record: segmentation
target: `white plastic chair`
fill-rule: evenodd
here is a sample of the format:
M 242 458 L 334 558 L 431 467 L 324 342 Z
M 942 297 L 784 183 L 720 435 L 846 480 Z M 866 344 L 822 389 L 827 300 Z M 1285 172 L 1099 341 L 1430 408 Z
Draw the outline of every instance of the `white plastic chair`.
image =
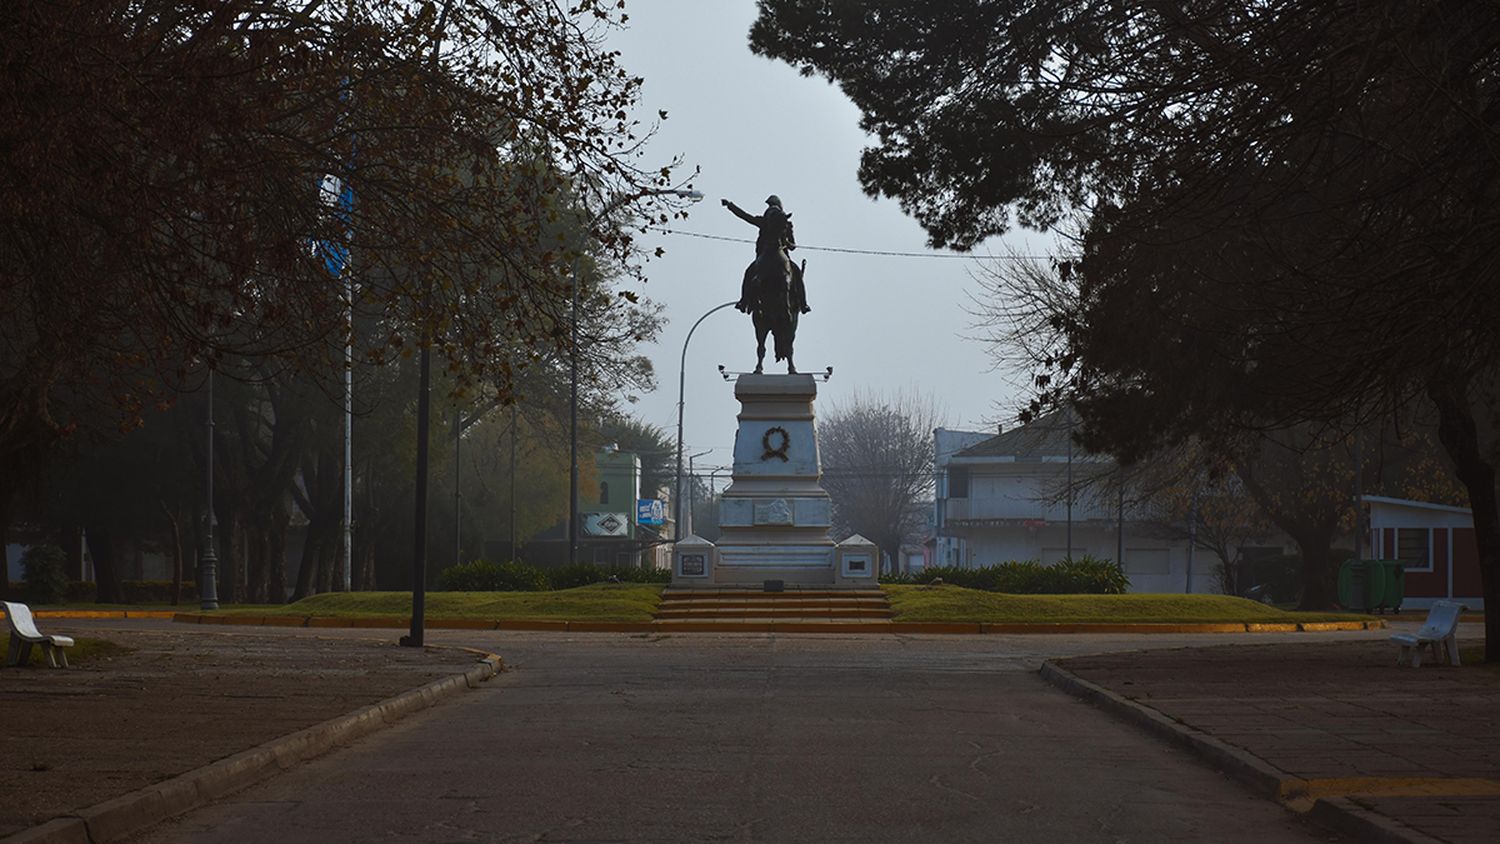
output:
M 50 666 L 54 668 L 69 668 L 64 648 L 74 646 L 74 640 L 68 636 L 42 634 L 37 630 L 31 610 L 24 603 L 0 602 L 3 607 L 10 631 L 10 642 L 7 655 L 7 666 L 21 666 L 28 662 L 33 644 L 40 644 Z
M 1434 661 L 1443 662 L 1445 655 L 1448 664 L 1454 666 L 1460 665 L 1456 634 L 1461 615 L 1467 608 L 1464 604 L 1448 601 L 1435 601 L 1423 625 L 1415 634 L 1403 632 L 1394 634 L 1389 638 L 1401 646 L 1398 663 L 1409 663 L 1413 667 L 1421 667 L 1422 647 L 1431 646 Z

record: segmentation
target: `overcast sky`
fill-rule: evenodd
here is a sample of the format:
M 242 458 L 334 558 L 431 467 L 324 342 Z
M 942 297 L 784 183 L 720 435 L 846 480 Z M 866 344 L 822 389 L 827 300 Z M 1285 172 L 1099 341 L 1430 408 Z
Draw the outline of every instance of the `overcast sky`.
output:
M 756 231 L 719 205 L 723 197 L 758 215 L 768 194 L 777 194 L 793 218 L 800 247 L 793 257 L 807 260 L 806 284 L 812 313 L 802 316 L 794 356 L 800 372 L 818 372 L 833 365 L 833 380 L 819 387 L 818 409 L 850 400 L 856 391 L 880 395 L 905 390 L 931 395 L 949 427 L 981 429 L 1012 416 L 1016 395 L 1004 374 L 992 371 L 985 347 L 973 340 L 967 298 L 978 286 L 968 275 L 975 261 L 926 249 L 923 230 L 891 200 L 874 201 L 861 191 L 856 174 L 859 156 L 868 139 L 858 126 L 859 112 L 838 89 L 819 78 L 803 78 L 789 65 L 752 55 L 747 36 L 755 14 L 755 0 L 632 0 L 627 29 L 611 39 L 627 71 L 645 78 L 641 115 L 670 112 L 652 144 L 647 165 L 682 155 L 688 173 L 696 165 L 703 171 L 693 184 L 707 196 L 675 230 L 752 240 Z M 664 305 L 668 323 L 658 342 L 644 347 L 656 366 L 660 386 L 634 406 L 636 415 L 676 435 L 680 354 L 689 328 L 714 306 L 737 299 L 743 271 L 754 255 L 753 243 L 719 241 L 678 234 L 658 238 L 667 255 L 648 264 L 645 294 Z M 744 372 L 754 367 L 754 337 L 750 318 L 729 307 L 708 317 L 691 338 L 685 379 L 685 454 L 714 449 L 696 465 L 726 466 L 731 460 L 738 404 L 715 367 Z M 1024 252 L 1042 250 L 1051 239 L 1028 232 L 1006 236 Z M 893 257 L 818 251 L 810 246 L 920 253 L 925 257 Z M 1003 254 L 1008 243 L 995 238 L 975 252 Z M 785 372 L 768 350 L 766 372 Z

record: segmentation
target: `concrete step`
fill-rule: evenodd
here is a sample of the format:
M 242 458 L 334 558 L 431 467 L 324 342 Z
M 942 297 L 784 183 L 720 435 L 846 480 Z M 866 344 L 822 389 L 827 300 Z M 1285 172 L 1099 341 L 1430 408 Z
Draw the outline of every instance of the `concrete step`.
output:
M 735 600 L 713 597 L 706 598 L 687 598 L 661 602 L 662 608 L 684 608 L 709 609 L 763 607 L 802 608 L 883 608 L 889 606 L 889 602 L 882 597 L 858 598 L 806 598 L 771 600 L 756 598 Z
M 852 624 L 888 623 L 894 614 L 884 593 L 877 590 L 843 590 L 805 589 L 776 593 L 745 589 L 677 589 L 665 591 L 655 620 L 675 625 L 700 622 L 713 625 L 750 625 L 750 629 L 768 629 L 768 625 L 804 622 L 823 625 L 846 622 Z
M 894 632 L 898 629 L 894 621 L 887 619 L 791 618 L 744 617 L 731 619 L 662 619 L 654 623 L 658 630 L 717 633 L 742 632 L 748 633 L 797 632 Z
M 698 589 L 668 588 L 662 592 L 663 602 L 696 599 L 751 600 L 777 601 L 809 599 L 841 599 L 886 600 L 885 594 L 877 589 L 850 590 L 812 589 L 795 589 L 789 586 L 785 592 L 766 592 L 759 589 L 708 588 Z
M 732 618 L 736 619 L 751 618 L 891 618 L 895 614 L 888 608 L 783 608 L 748 607 L 744 608 L 660 608 L 656 615 L 657 620 L 677 619 Z

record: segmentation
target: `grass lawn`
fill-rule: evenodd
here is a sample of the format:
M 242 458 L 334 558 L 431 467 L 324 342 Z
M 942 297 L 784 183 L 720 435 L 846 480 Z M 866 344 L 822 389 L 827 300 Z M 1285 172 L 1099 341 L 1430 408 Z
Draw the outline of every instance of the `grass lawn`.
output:
M 1246 599 L 1221 595 L 1137 594 L 1114 595 L 1015 595 L 989 592 L 948 585 L 930 587 L 911 585 L 891 585 L 883 586 L 899 621 L 1029 623 L 1282 623 L 1362 620 L 1372 616 L 1344 613 L 1287 612 Z
M 132 649 L 107 640 L 92 638 L 73 637 L 75 642 L 74 646 L 64 649 L 70 665 L 78 665 L 102 657 L 110 657 L 130 653 Z M 34 665 L 45 666 L 46 662 L 40 645 L 33 645 L 30 656 L 29 664 Z M 10 642 L 9 633 L 0 633 L 0 653 L 7 654 Z M 0 659 L 0 666 L 4 665 L 3 659 Z
M 425 612 L 428 618 L 472 618 L 490 620 L 643 622 L 652 619 L 663 588 L 662 584 L 600 583 L 572 589 L 540 592 L 426 592 Z M 410 592 L 322 593 L 294 603 L 274 606 L 234 606 L 221 609 L 217 614 L 277 615 L 331 617 L 409 617 L 412 599 Z M 184 612 L 194 611 L 192 607 L 183 607 Z

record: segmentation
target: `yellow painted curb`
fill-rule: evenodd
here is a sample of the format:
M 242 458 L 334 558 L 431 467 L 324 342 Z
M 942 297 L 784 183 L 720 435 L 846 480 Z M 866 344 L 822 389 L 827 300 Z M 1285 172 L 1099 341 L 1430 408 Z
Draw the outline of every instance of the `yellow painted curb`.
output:
M 893 622 L 893 632 L 917 634 L 929 633 L 934 634 L 979 634 L 984 632 L 984 625 L 977 622 Z
M 1353 622 L 1301 622 L 1297 624 L 1300 632 L 1322 632 L 1345 631 L 1356 631 L 1368 629 L 1369 622 L 1355 621 Z
M 500 620 L 496 629 L 502 630 L 525 631 L 549 631 L 566 632 L 568 628 L 568 622 L 562 621 L 514 621 Z
M 1297 623 L 1248 623 L 1244 626 L 1247 632 L 1299 632 Z
M 33 610 L 33 617 L 40 619 L 169 619 L 176 615 L 176 611 L 167 611 L 155 610 L 151 611 L 121 610 Z M 5 618 L 5 613 L 0 611 L 0 619 Z

